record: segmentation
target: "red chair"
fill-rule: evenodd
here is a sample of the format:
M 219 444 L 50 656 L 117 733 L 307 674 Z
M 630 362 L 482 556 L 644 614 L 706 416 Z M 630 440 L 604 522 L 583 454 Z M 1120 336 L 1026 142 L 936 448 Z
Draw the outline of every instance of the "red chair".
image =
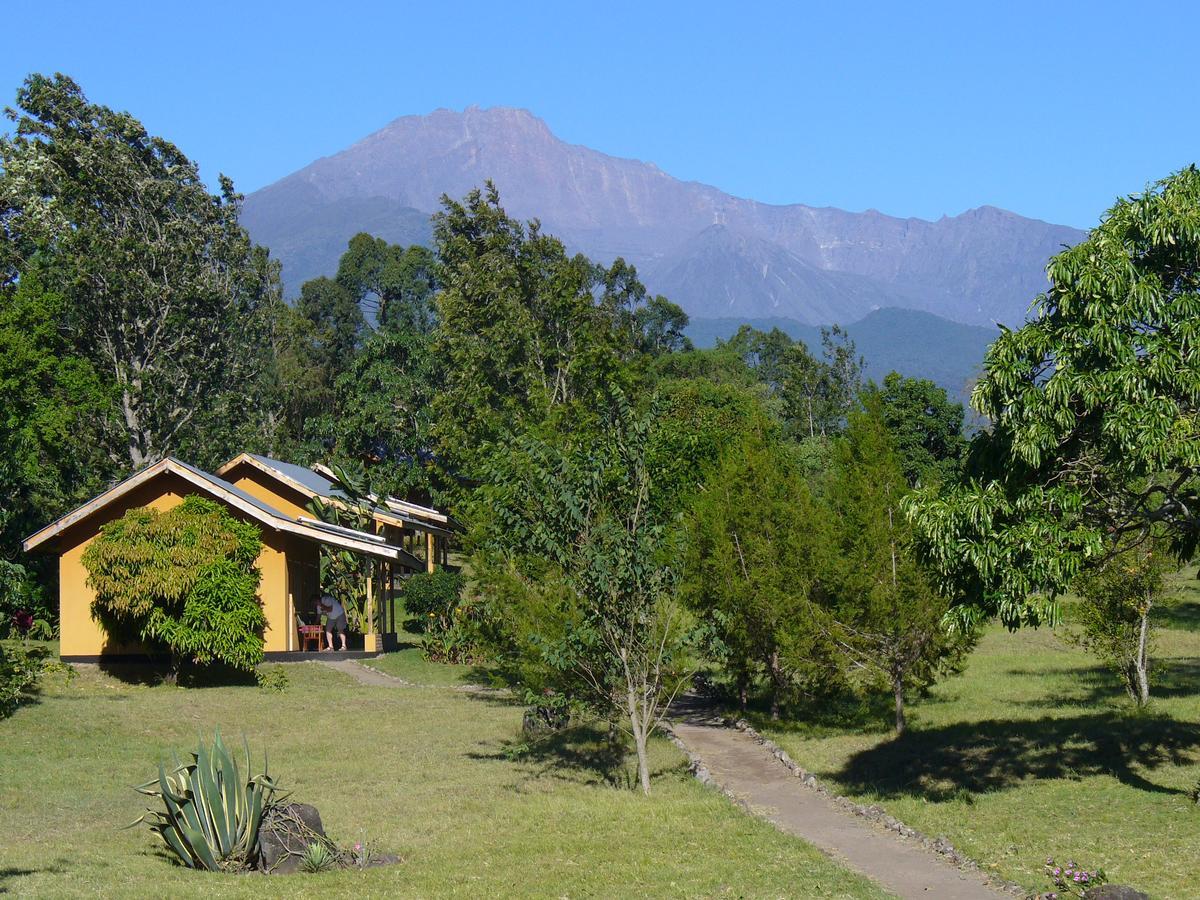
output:
M 309 651 L 309 642 L 315 642 L 315 650 L 320 652 L 321 646 L 323 629 L 321 625 L 312 625 L 304 624 L 297 616 L 297 627 L 302 651 Z

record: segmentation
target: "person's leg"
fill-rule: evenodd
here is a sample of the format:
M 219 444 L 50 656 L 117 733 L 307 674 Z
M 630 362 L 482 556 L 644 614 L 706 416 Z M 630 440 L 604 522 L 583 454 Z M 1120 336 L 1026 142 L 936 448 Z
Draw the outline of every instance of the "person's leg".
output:
M 326 647 L 321 649 L 332 651 L 334 648 L 334 639 L 333 637 L 334 633 L 332 627 L 327 625 L 325 632 L 324 632 L 326 640 Z
M 339 633 L 342 651 L 347 651 L 347 634 L 348 626 L 345 620 L 343 620 Z

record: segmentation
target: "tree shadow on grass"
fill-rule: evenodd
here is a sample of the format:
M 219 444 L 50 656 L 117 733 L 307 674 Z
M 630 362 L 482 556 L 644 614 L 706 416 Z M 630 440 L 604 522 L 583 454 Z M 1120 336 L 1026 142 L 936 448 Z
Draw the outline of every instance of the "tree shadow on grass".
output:
M 1191 602 L 1161 605 L 1152 612 L 1153 626 L 1169 629 L 1192 631 L 1200 631 L 1200 603 Z
M 103 660 L 96 664 L 102 673 L 126 684 L 140 686 L 159 686 L 170 682 L 170 665 L 166 659 L 148 658 L 134 661 Z M 177 686 L 191 688 L 206 688 L 257 685 L 256 673 L 218 664 L 206 666 L 187 666 L 179 673 Z
M 625 788 L 636 787 L 637 775 L 630 748 L 622 735 L 611 740 L 607 729 L 596 723 L 583 723 L 570 726 L 534 741 L 515 739 L 504 743 L 501 748 L 493 752 L 467 754 L 470 759 L 516 763 L 527 767 L 529 780 L 552 778 L 577 784 L 598 785 Z M 678 766 L 651 772 L 652 779 Z
M 24 868 L 12 866 L 0 866 L 0 894 L 9 893 L 12 888 L 9 884 L 11 880 L 32 875 L 45 874 L 59 874 L 64 870 L 58 865 L 39 868 Z
M 1101 664 L 1077 669 L 1059 676 L 1061 683 L 1070 685 L 1069 692 L 1059 690 L 1034 699 L 1014 701 L 1016 705 L 1033 708 L 1058 709 L 1069 704 L 1092 706 L 1106 703 L 1115 703 L 1132 708 L 1132 704 L 1117 673 Z M 1200 693 L 1200 657 L 1169 657 L 1151 660 L 1151 700 L 1190 696 Z M 1013 669 L 1008 674 L 1033 678 L 1045 674 L 1032 669 Z
M 1024 781 L 1109 775 L 1126 785 L 1153 793 L 1178 794 L 1185 792 L 1153 783 L 1138 771 L 1189 764 L 1200 743 L 1200 725 L 1152 715 L 1129 716 L 1107 713 L 1098 715 L 1018 721 L 989 720 L 913 731 L 852 756 L 834 778 L 853 793 L 870 793 L 885 798 L 912 795 L 938 802 L 960 797 L 963 791 L 982 793 L 1012 788 Z

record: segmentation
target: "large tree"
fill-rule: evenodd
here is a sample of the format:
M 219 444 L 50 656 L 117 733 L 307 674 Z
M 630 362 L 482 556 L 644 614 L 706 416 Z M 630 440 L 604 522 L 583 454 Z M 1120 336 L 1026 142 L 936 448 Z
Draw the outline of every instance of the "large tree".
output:
M 827 497 L 833 520 L 839 557 L 828 607 L 828 632 L 843 652 L 851 670 L 860 673 L 868 684 L 880 685 L 893 693 L 895 731 L 902 734 L 906 727 L 905 702 L 909 691 L 928 687 L 941 675 L 955 670 L 976 639 L 974 629 L 947 629 L 943 622 L 951 601 L 938 590 L 934 574 L 920 561 L 911 526 L 900 507 L 909 490 L 903 467 L 883 418 L 883 404 L 877 392 L 866 391 L 861 408 L 850 413 L 846 434 L 835 443 Z
M 523 435 L 486 459 L 486 485 L 475 497 L 472 575 L 490 605 L 492 645 L 501 662 L 528 693 L 549 688 L 611 721 L 621 722 L 634 741 L 642 791 L 650 793 L 648 741 L 664 716 L 669 699 L 684 686 L 687 675 L 688 619 L 677 598 L 677 575 L 672 564 L 674 523 L 661 515 L 647 453 L 652 416 L 635 414 L 618 394 L 609 410 L 605 426 L 590 434 L 559 436 L 552 440 Z
M 434 400 L 434 422 L 441 449 L 461 474 L 471 474 L 472 460 L 485 443 L 555 416 L 589 416 L 609 384 L 620 377 L 621 363 L 628 356 L 629 332 L 616 327 L 611 306 L 597 302 L 604 285 L 603 272 L 583 256 L 569 256 L 560 241 L 542 233 L 537 222 L 522 223 L 506 215 L 494 185 L 471 192 L 462 203 L 443 197 L 443 211 L 434 219 L 441 290 L 437 297 L 438 325 L 434 335 L 434 351 L 442 368 L 442 389 Z
M 57 324 L 64 318 L 66 302 L 62 295 L 45 289 L 36 271 L 27 270 L 20 282 L 0 300 L 0 448 L 0 558 L 16 558 L 22 538 L 98 491 L 114 473 L 114 467 L 103 451 L 115 392 Z
M 106 449 L 125 466 L 138 468 L 171 452 L 210 408 L 254 379 L 262 362 L 259 308 L 276 292 L 277 271 L 237 222 L 241 198 L 222 175 L 218 194 L 209 193 L 194 163 L 169 141 L 150 135 L 132 115 L 89 102 L 76 82 L 61 75 L 30 75 L 17 94 L 17 109 L 7 111 L 15 132 L 0 141 L 0 283 L 14 284 L 31 265 L 39 265 L 45 284 L 68 300 L 64 323 L 98 369 L 116 385 L 120 442 Z
M 1010 627 L 1054 616 L 1052 600 L 1082 571 L 1161 532 L 1177 556 L 1192 558 L 1200 531 L 1200 171 L 1190 166 L 1139 195 L 1119 200 L 1085 241 L 1053 258 L 1047 268 L 1052 287 L 1036 303 L 1032 320 L 1018 330 L 1005 330 L 989 349 L 971 402 L 991 425 L 972 440 L 963 482 L 926 493 L 910 508 L 930 556 L 959 590 L 966 616 L 998 614 Z
M 795 676 L 816 666 L 828 670 L 828 642 L 813 624 L 813 610 L 820 605 L 832 564 L 832 538 L 828 514 L 812 497 L 791 447 L 781 441 L 770 424 L 761 420 L 725 454 L 720 467 L 714 470 L 690 512 L 684 582 L 685 596 L 712 630 L 723 665 L 736 684 L 743 708 L 751 681 L 765 675 L 772 718 L 778 718 L 781 704 L 791 692 Z
M 957 475 L 966 446 L 963 430 L 964 412 L 962 404 L 949 400 L 945 390 L 929 380 L 905 377 L 893 371 L 886 375 L 879 391 L 883 420 L 891 435 L 907 479 L 913 485 L 952 481 Z
M 373 313 L 376 323 L 382 328 L 408 332 L 429 333 L 437 320 L 433 297 L 437 291 L 436 262 L 432 250 L 418 245 L 407 247 L 391 244 L 365 233 L 360 233 L 353 237 L 339 262 L 336 281 L 352 295 L 357 302 Z

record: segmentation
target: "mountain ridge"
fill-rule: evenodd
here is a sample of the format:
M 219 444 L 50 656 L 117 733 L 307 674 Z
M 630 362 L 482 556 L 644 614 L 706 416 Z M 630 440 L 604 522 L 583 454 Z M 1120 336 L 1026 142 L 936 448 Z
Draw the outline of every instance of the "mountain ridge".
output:
M 310 276 L 331 273 L 347 240 L 359 229 L 393 240 L 428 241 L 428 220 L 443 193 L 456 198 L 492 179 L 508 212 L 520 218 L 537 218 L 571 248 L 604 262 L 621 255 L 635 265 L 652 291 L 665 294 L 694 316 L 779 316 L 814 324 L 848 320 L 885 305 L 921 309 L 952 320 L 978 324 L 1019 321 L 1032 298 L 1045 287 L 1044 266 L 1051 253 L 1082 238 L 1085 233 L 986 205 L 935 220 L 794 204 L 771 204 L 734 196 L 702 182 L 678 180 L 652 163 L 615 156 L 561 140 L 529 109 L 471 107 L 461 113 L 442 108 L 424 116 L 402 116 L 336 154 L 323 157 L 247 197 L 242 218 L 253 238 L 271 248 L 283 262 L 289 293 Z M 701 236 L 713 225 L 728 229 L 714 256 L 712 241 Z

